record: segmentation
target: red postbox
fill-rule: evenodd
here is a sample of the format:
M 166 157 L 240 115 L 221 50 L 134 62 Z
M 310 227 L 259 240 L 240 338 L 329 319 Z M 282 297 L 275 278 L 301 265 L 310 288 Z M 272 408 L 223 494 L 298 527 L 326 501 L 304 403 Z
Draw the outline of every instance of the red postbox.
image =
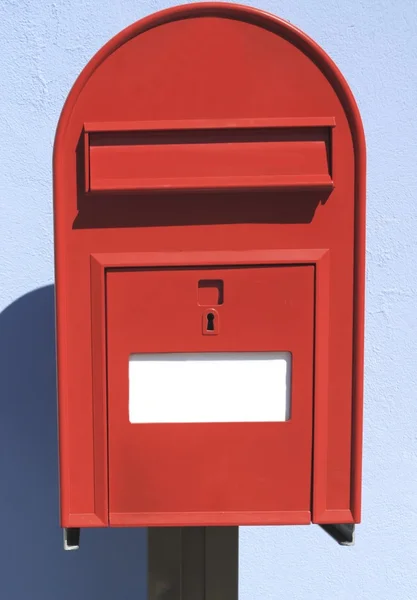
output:
M 365 142 L 359 114 L 350 90 L 334 64 L 314 42 L 289 23 L 261 11 L 236 5 L 209 3 L 183 6 L 159 12 L 132 25 L 106 44 L 82 71 L 69 95 L 59 121 L 54 150 L 54 190 L 61 507 L 62 527 L 279 524 L 353 524 L 360 520 L 362 412 L 365 197 Z

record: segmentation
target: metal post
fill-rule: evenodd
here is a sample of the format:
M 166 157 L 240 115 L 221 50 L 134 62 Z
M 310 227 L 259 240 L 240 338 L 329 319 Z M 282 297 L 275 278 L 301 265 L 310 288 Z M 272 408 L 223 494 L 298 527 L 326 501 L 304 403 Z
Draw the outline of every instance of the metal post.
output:
M 152 528 L 148 530 L 148 600 L 238 600 L 238 527 L 187 527 L 185 528 Z

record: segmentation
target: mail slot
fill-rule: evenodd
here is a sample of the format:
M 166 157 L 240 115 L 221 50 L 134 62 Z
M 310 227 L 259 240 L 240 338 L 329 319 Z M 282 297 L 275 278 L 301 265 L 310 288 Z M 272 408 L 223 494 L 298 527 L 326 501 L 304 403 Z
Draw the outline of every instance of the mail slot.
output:
M 85 67 L 67 98 L 58 126 L 54 150 L 54 196 L 61 517 L 62 527 L 324 524 L 352 524 L 360 522 L 362 418 L 365 174 L 365 144 L 359 113 L 349 88 L 334 64 L 312 40 L 286 21 L 255 9 L 230 4 L 206 3 L 171 8 L 137 22 L 109 41 Z
M 176 189 L 264 188 L 268 187 L 294 189 L 333 189 L 329 161 L 331 130 L 334 124 L 333 119 L 298 119 L 291 120 L 269 119 L 242 119 L 234 121 L 222 120 L 164 122 L 85 124 L 86 170 L 86 191 L 130 191 Z

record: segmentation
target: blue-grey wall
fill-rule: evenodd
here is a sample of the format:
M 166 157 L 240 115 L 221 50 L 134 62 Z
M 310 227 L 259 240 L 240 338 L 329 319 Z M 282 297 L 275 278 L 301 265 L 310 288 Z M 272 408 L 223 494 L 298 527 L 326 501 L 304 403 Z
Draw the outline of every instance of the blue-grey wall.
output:
M 357 530 L 356 547 L 340 548 L 318 527 L 240 529 L 240 600 L 353 600 L 404 600 L 417 598 L 417 110 L 417 3 L 413 0 L 258 0 L 257 5 L 294 23 L 319 42 L 340 67 L 354 91 L 363 117 L 368 146 L 366 360 L 363 523 Z M 51 176 L 51 152 L 57 119 L 66 96 L 80 70 L 96 50 L 123 27 L 145 15 L 172 3 L 150 0 L 0 0 L 0 514 L 2 537 L 0 549 L 0 597 L 6 600 L 125 599 L 146 597 L 146 538 L 143 530 L 86 531 L 80 553 L 63 553 L 58 525 L 53 293 L 53 246 Z

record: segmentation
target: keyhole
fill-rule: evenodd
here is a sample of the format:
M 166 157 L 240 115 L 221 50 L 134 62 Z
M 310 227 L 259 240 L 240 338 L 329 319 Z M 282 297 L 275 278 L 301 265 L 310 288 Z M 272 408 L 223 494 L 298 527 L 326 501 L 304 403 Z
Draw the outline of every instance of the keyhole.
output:
M 208 313 L 207 316 L 207 331 L 214 331 L 214 321 L 215 315 L 212 313 Z

